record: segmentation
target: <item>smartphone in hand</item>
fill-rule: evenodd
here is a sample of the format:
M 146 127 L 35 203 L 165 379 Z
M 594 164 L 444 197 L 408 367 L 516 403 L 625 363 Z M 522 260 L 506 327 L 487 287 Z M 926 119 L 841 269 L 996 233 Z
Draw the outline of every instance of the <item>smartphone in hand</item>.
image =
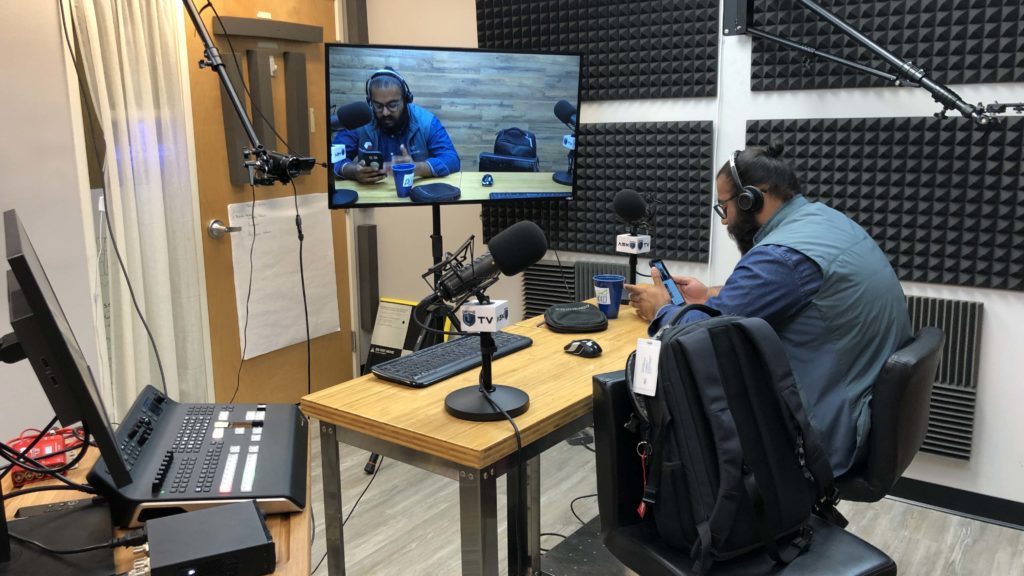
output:
M 358 159 L 364 163 L 367 166 L 376 170 L 382 170 L 384 166 L 384 157 L 383 152 L 370 150 L 360 150 L 358 153 Z
M 672 304 L 677 306 L 685 304 L 685 300 L 678 287 L 674 282 L 664 263 L 661 259 L 653 259 L 650 263 L 651 266 L 657 269 L 663 281 L 663 284 L 668 292 Z

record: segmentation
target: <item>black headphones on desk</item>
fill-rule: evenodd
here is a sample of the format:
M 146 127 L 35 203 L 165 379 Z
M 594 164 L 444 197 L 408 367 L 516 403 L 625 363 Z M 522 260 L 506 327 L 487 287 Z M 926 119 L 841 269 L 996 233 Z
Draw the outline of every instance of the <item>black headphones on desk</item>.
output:
M 375 71 L 370 75 L 365 84 L 365 91 L 367 103 L 372 104 L 371 100 L 370 87 L 371 82 L 376 78 L 384 76 L 388 76 L 396 79 L 400 82 L 404 101 L 407 104 L 413 102 L 414 96 L 404 78 L 391 67 L 386 67 Z
M 736 202 L 737 206 L 741 211 L 751 213 L 756 213 L 763 207 L 764 199 L 764 194 L 760 189 L 754 186 L 745 186 L 739 177 L 736 160 L 741 151 L 737 150 L 729 157 L 729 163 L 731 174 L 736 184 L 741 190 L 736 197 Z

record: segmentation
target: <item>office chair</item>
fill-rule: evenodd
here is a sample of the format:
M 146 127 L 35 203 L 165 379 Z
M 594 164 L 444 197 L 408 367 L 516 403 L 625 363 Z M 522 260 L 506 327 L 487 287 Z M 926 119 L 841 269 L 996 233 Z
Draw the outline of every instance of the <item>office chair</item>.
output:
M 641 521 L 636 512 L 642 493 L 641 464 L 636 452 L 638 436 L 623 427 L 633 409 L 622 371 L 594 376 L 593 405 L 597 474 L 598 502 L 603 542 L 609 551 L 628 568 L 643 576 L 691 576 L 693 563 L 686 552 L 672 548 L 661 542 L 649 523 Z M 809 524 L 815 532 L 809 549 L 787 566 L 776 566 L 766 553 L 758 552 L 714 564 L 708 576 L 747 576 L 770 574 L 790 576 L 849 575 L 876 576 L 896 574 L 896 566 L 892 559 L 870 544 L 838 527 L 813 516 Z
M 928 425 L 931 392 L 944 341 L 944 334 L 937 328 L 923 327 L 910 344 L 894 353 L 887 361 L 873 386 L 873 397 L 871 403 L 871 424 L 865 454 L 860 463 L 835 481 L 842 499 L 863 502 L 876 502 L 887 494 L 909 465 L 923 443 Z

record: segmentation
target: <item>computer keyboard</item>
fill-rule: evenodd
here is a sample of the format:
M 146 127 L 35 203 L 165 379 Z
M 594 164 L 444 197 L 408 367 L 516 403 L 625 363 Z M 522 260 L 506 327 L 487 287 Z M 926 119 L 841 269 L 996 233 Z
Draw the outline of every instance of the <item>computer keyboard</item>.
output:
M 373 367 L 372 371 L 377 377 L 397 383 L 415 387 L 425 387 L 474 368 L 481 365 L 481 358 L 479 337 L 467 336 L 441 343 L 404 356 L 383 362 Z M 493 357 L 498 358 L 526 348 L 532 345 L 532 339 L 524 336 L 503 332 L 498 332 L 493 335 L 497 349 Z
M 490 200 L 511 200 L 534 199 L 559 198 L 571 198 L 572 192 L 492 192 L 488 194 Z

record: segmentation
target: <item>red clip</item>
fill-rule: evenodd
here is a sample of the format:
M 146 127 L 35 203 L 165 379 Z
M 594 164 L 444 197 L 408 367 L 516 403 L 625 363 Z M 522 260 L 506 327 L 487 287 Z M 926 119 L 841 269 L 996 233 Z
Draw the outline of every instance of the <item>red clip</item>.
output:
M 647 480 L 646 471 L 646 467 L 647 453 L 641 453 L 640 456 L 642 468 L 643 488 L 646 492 Z M 637 512 L 640 518 L 644 518 L 646 511 L 646 502 L 642 500 L 641 501 L 637 508 Z

